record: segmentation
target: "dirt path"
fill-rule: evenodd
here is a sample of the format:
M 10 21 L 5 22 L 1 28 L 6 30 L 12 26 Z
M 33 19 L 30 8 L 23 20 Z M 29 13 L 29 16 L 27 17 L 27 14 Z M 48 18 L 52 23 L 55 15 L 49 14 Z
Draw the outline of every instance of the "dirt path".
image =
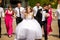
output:
M 48 40 L 59 40 L 58 35 L 58 28 L 57 21 L 56 20 L 52 22 L 52 27 L 53 31 L 51 35 L 49 36 Z M 0 38 L 0 40 L 14 40 L 14 33 L 13 36 L 10 38 L 8 38 L 6 31 L 5 24 L 2 18 L 2 38 Z M 13 28 L 15 31 L 16 26 L 15 22 L 15 18 L 13 24 Z M 41 39 L 44 40 L 44 37 Z

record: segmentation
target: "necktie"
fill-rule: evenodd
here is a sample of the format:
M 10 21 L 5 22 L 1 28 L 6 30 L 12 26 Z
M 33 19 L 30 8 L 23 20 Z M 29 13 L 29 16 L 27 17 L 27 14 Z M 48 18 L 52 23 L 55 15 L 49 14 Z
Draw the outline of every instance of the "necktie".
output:
M 19 9 L 19 13 L 20 17 L 21 17 L 20 7 Z

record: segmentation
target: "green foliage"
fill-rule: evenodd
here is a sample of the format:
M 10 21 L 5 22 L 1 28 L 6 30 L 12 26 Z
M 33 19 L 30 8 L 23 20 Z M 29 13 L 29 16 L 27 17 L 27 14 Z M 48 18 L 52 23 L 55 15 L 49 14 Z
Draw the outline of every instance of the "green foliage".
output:
M 33 7 L 34 5 L 35 7 L 36 2 L 40 2 L 42 0 L 28 0 L 29 5 Z
M 51 3 L 53 8 L 56 8 L 57 6 L 57 0 L 28 0 L 29 5 L 33 7 L 34 7 L 37 2 L 40 2 L 41 6 L 45 5 L 43 4 L 47 4 Z

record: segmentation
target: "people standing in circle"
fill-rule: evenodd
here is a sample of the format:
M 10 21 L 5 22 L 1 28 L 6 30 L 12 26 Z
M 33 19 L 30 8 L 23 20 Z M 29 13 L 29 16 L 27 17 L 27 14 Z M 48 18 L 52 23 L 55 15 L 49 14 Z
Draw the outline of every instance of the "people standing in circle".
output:
M 8 37 L 12 37 L 13 30 L 12 21 L 13 23 L 13 18 L 12 18 L 14 14 L 14 12 L 11 5 L 9 5 L 7 10 L 5 12 L 5 20 L 6 28 L 8 36 Z
M 24 9 L 21 4 L 21 2 L 19 2 L 18 1 L 17 6 L 15 9 L 16 20 L 16 24 L 20 23 L 23 19 L 23 15 Z
M 34 14 L 34 18 L 38 21 L 41 26 L 42 26 L 41 22 L 42 18 L 42 12 L 41 14 L 42 8 L 43 7 L 41 7 L 39 2 L 37 2 L 35 7 L 33 7 Z
M 49 35 L 52 31 L 51 25 L 52 21 L 53 14 L 52 13 L 52 8 L 50 3 L 48 6 L 48 14 L 50 15 L 47 19 L 47 34 Z
M 0 8 L 0 39 L 1 37 L 1 18 L 3 17 L 4 19 L 4 10 L 1 6 Z
M 25 15 L 23 21 L 17 25 L 16 30 L 16 34 L 15 32 L 16 35 L 15 40 L 41 40 L 42 38 L 42 30 L 40 25 L 34 18 L 33 11 L 31 7 L 29 6 L 27 7 L 26 8 L 26 12 L 23 14 Z

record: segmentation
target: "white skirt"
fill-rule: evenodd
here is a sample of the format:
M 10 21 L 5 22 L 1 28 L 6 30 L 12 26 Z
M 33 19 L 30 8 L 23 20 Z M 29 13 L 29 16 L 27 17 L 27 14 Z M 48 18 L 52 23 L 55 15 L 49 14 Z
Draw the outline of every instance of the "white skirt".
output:
M 42 30 L 40 24 L 34 19 L 28 20 L 30 19 L 24 19 L 21 23 L 20 22 L 16 28 L 15 36 L 16 34 L 15 40 L 26 39 L 26 40 L 30 40 L 41 39 L 42 37 Z

